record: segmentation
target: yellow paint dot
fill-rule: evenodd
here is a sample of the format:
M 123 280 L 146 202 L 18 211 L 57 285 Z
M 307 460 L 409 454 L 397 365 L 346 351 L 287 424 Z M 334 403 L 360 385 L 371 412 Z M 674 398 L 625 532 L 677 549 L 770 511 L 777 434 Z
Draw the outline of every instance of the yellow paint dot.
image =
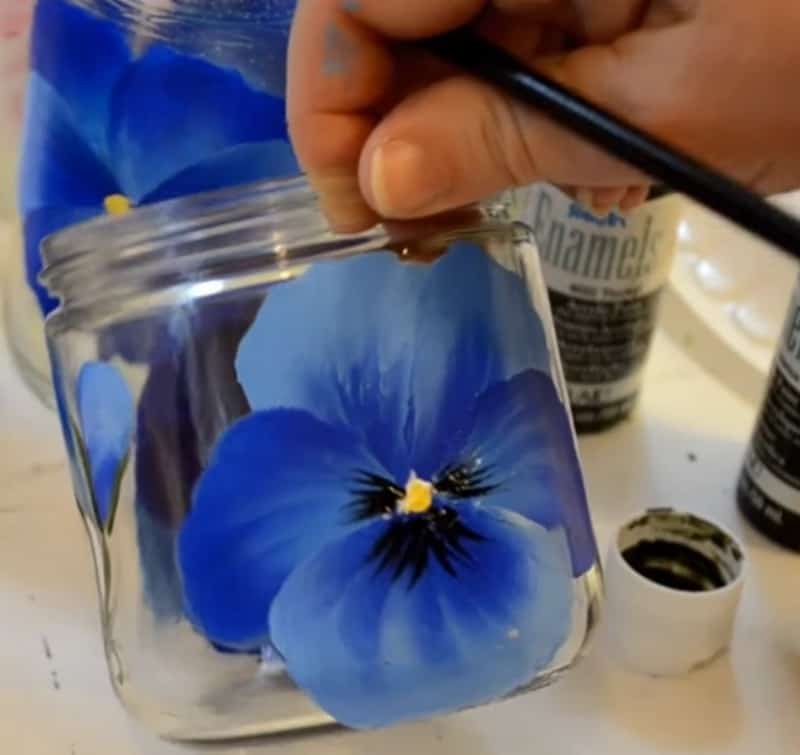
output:
M 406 513 L 422 514 L 426 512 L 432 507 L 434 490 L 432 484 L 419 478 L 412 474 L 406 486 L 405 497 L 399 502 L 400 510 Z
M 113 194 L 106 197 L 104 201 L 104 207 L 106 212 L 110 215 L 123 215 L 128 213 L 132 208 L 132 203 L 127 197 L 121 194 Z

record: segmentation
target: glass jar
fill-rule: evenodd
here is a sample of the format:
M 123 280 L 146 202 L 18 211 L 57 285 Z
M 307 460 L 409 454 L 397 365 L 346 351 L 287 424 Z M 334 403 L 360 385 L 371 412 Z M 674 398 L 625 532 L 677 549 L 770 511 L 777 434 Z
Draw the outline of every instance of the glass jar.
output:
M 41 240 L 50 233 L 104 213 L 113 213 L 183 195 L 299 173 L 287 136 L 284 101 L 286 49 L 295 0 L 181 0 L 37 0 L 33 20 L 19 193 L 22 241 L 13 258 L 5 293 L 10 341 L 23 375 L 40 396 L 48 401 L 51 392 L 41 319 L 56 305 L 38 281 Z
M 47 334 L 78 503 L 90 536 L 97 568 L 105 646 L 115 688 L 128 707 L 164 736 L 180 740 L 214 740 L 298 729 L 336 721 L 353 728 L 379 727 L 467 708 L 547 684 L 576 661 L 596 620 L 602 582 L 549 311 L 532 234 L 512 221 L 506 204 L 469 209 L 438 220 L 343 237 L 331 234 L 306 183 L 297 178 L 182 199 L 64 230 L 45 243 L 45 283 L 64 303 L 48 318 Z

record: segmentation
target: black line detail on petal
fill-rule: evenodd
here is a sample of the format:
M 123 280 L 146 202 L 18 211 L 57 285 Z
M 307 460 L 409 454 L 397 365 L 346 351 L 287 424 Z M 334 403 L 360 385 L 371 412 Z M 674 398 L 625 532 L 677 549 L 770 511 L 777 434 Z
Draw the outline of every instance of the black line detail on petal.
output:
M 349 506 L 352 516 L 352 521 L 359 522 L 396 512 L 397 502 L 404 497 L 405 491 L 390 480 L 381 476 L 362 470 L 357 470 L 354 479 L 354 486 L 349 492 L 354 497 Z
M 394 581 L 406 576 L 409 589 L 416 585 L 434 560 L 452 577 L 457 578 L 459 569 L 475 565 L 475 560 L 467 546 L 468 543 L 486 542 L 486 538 L 463 523 L 455 507 L 433 508 L 424 514 L 397 516 L 389 525 L 387 530 L 375 543 L 369 555 L 369 560 L 375 563 L 376 574 L 391 570 L 391 577 Z
M 473 499 L 485 496 L 496 490 L 499 486 L 491 481 L 496 470 L 493 466 L 485 466 L 477 459 L 473 458 L 466 461 L 447 466 L 436 478 L 435 487 L 437 493 L 452 499 Z

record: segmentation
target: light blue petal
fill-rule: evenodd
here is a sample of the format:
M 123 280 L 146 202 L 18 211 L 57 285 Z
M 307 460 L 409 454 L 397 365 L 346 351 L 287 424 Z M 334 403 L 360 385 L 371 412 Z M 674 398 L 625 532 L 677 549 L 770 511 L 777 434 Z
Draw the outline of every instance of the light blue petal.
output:
M 101 161 L 73 126 L 63 100 L 41 76 L 34 74 L 29 77 L 19 189 L 19 206 L 23 217 L 26 254 L 26 271 L 29 284 L 36 294 L 43 312 L 48 314 L 57 304 L 37 281 L 41 270 L 40 243 L 48 235 L 75 223 L 84 221 L 101 213 L 105 197 L 117 191 L 114 180 Z
M 351 508 L 356 470 L 381 471 L 350 431 L 323 423 L 303 411 L 258 412 L 239 421 L 224 435 L 209 466 L 197 485 L 192 509 L 179 536 L 178 553 L 188 611 L 197 627 L 212 641 L 231 648 L 250 649 L 266 642 L 269 606 L 289 572 L 334 537 L 341 536 L 356 526 Z
M 90 362 L 83 366 L 78 376 L 76 387 L 77 403 L 82 435 L 88 456 L 99 523 L 106 525 L 112 513 L 113 496 L 123 464 L 130 450 L 135 424 L 135 405 L 129 389 L 124 379 L 117 369 L 108 363 Z
M 419 290 L 427 268 L 400 264 L 392 253 L 378 253 L 339 262 L 319 263 L 295 281 L 273 287 L 251 328 L 243 340 L 237 358 L 237 373 L 253 409 L 268 409 L 282 406 L 306 409 L 326 421 L 349 427 L 384 465 L 395 481 L 406 483 L 410 462 L 405 431 L 411 407 L 409 390 L 410 356 L 414 349 L 412 328 Z
M 162 45 L 155 45 L 125 73 L 114 93 L 110 129 L 111 152 L 119 181 L 124 193 L 138 202 L 170 178 L 192 166 L 205 161 L 234 146 L 280 139 L 288 141 L 284 101 L 251 88 L 238 72 L 216 67 L 199 58 L 181 55 Z
M 116 183 L 102 161 L 85 140 L 72 121 L 64 101 L 53 87 L 41 77 L 33 73 L 28 84 L 23 141 L 23 159 L 20 171 L 20 208 L 23 214 L 48 207 L 95 207 L 100 213 L 104 197 L 119 190 Z
M 548 370 L 550 361 L 541 321 L 531 305 L 523 281 L 473 244 L 457 244 L 432 265 L 401 263 L 395 254 L 383 253 L 318 264 L 299 279 L 273 288 L 240 350 L 237 365 L 240 380 L 253 407 L 290 406 L 309 409 L 325 419 L 350 425 L 393 474 L 396 481 L 404 482 L 411 468 L 426 477 L 444 465 L 451 435 L 473 402 L 488 386 L 530 367 Z
M 85 141 L 102 154 L 107 150 L 107 128 L 112 90 L 131 60 L 131 53 L 121 25 L 113 15 L 113 7 L 103 8 L 107 15 L 105 19 L 84 9 L 76 7 L 75 3 L 67 0 L 38 0 L 32 29 L 31 67 L 55 89 L 67 104 L 72 121 L 80 130 Z
M 581 575 L 594 565 L 597 553 L 582 475 L 567 407 L 560 399 L 551 377 L 536 370 L 529 370 L 507 381 L 493 385 L 475 403 L 464 425 L 468 429 L 458 451 L 453 451 L 453 461 L 479 460 L 480 467 L 488 472 L 489 482 L 499 486 L 484 497 L 484 504 L 516 512 L 547 528 L 565 528 L 569 542 L 575 576 Z
M 377 543 L 396 522 L 380 521 L 332 543 L 294 570 L 272 605 L 270 624 L 273 643 L 286 661 L 289 674 L 326 711 L 346 726 L 361 728 L 384 726 L 411 719 L 433 716 L 491 701 L 532 682 L 550 663 L 569 635 L 574 592 L 568 553 L 561 533 L 549 532 L 518 515 L 464 503 L 459 509 L 461 522 L 485 539 L 468 543 L 468 559 L 461 562 L 454 578 L 432 559 L 422 578 L 412 587 L 405 578 L 393 579 L 391 570 L 378 570 L 373 555 Z
M 521 275 L 500 264 L 481 248 L 471 243 L 459 243 L 450 248 L 447 255 L 435 264 L 421 289 L 415 318 L 412 381 L 411 389 L 414 403 L 413 456 L 419 473 L 428 477 L 449 461 L 451 435 L 473 403 L 489 386 L 528 369 L 538 369 L 549 374 L 551 358 L 540 316 L 533 308 L 528 288 Z M 378 322 L 376 328 L 391 326 Z
M 283 178 L 299 175 L 300 169 L 293 151 L 288 142 L 280 140 L 254 144 L 246 144 L 230 148 L 202 162 L 183 171 L 172 177 L 142 200 L 145 204 L 203 192 L 232 187 L 262 180 Z
M 87 489 L 90 483 L 87 479 L 88 472 L 83 464 L 76 447 L 74 427 L 66 399 L 65 392 L 68 388 L 63 377 L 63 371 L 59 354 L 52 344 L 48 343 L 53 388 L 57 411 L 68 456 L 71 479 L 76 494 L 75 499 L 84 516 L 91 518 L 96 517 L 96 512 L 91 509 L 90 502 L 91 498 Z

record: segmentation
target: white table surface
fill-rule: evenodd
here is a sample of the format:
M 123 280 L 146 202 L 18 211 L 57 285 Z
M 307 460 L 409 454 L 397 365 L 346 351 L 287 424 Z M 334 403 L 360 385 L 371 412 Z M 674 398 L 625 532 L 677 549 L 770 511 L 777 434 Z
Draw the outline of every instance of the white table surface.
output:
M 582 450 L 599 540 L 606 544 L 614 525 L 641 507 L 670 504 L 713 515 L 741 535 L 749 550 L 750 570 L 731 654 L 688 677 L 674 680 L 656 680 L 625 673 L 607 659 L 601 637 L 588 659 L 558 685 L 514 701 L 445 719 L 384 732 L 356 733 L 341 732 L 241 744 L 212 750 L 227 755 L 408 755 L 635 755 L 668 754 L 785 755 L 800 753 L 800 557 L 780 550 L 747 527 L 737 514 L 733 498 L 735 479 L 756 409 L 700 369 L 687 353 L 662 334 L 657 340 L 640 409 L 635 419 L 604 435 L 584 440 Z M 55 416 L 34 402 L 14 373 L 4 346 L 0 346 L 0 755 L 178 755 L 201 751 L 158 742 L 128 719 L 113 696 L 102 657 L 93 576 L 88 549 L 72 499 Z

